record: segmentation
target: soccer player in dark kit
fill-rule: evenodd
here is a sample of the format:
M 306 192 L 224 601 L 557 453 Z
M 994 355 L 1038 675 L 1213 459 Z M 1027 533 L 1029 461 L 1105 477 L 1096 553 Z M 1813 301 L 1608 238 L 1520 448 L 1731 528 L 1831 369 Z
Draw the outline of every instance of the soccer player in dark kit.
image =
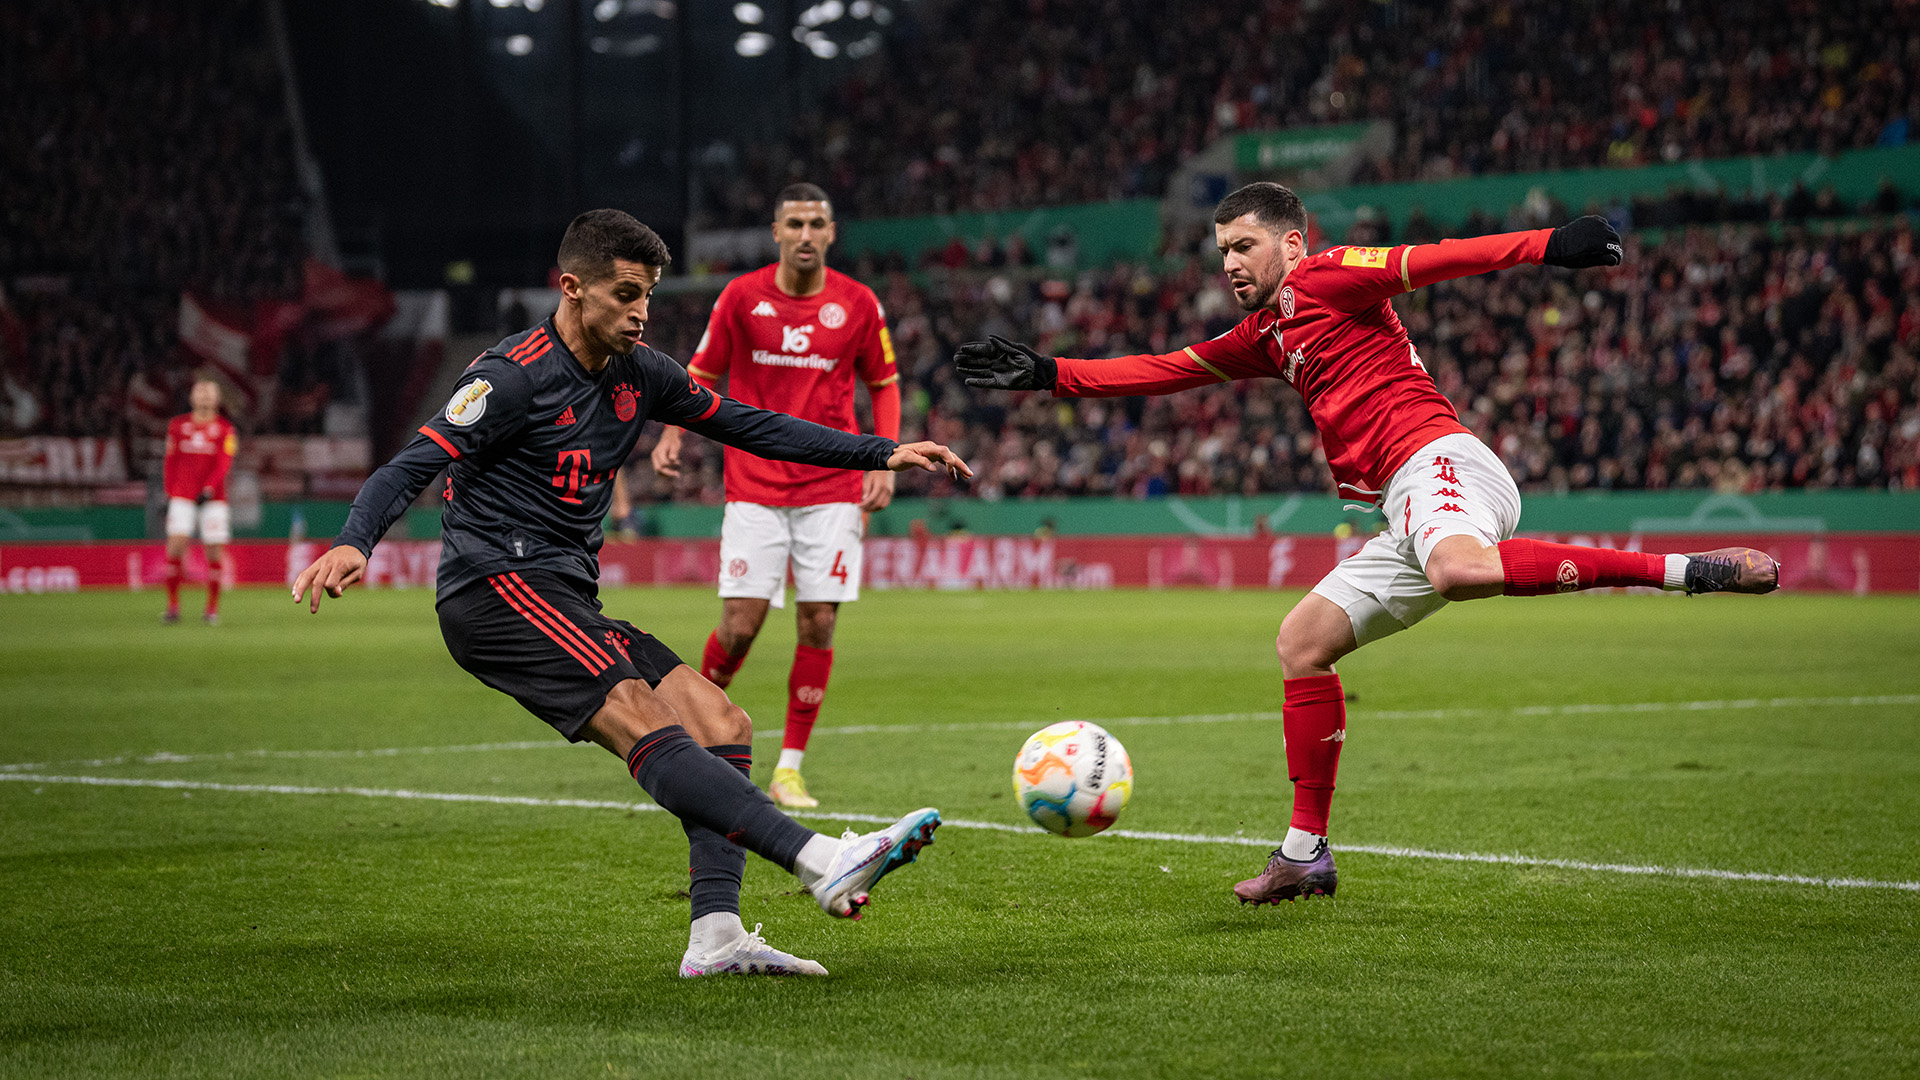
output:
M 362 577 L 373 545 L 438 473 L 452 463 L 443 498 L 443 543 L 435 606 L 453 659 L 487 685 L 509 694 L 571 741 L 593 741 L 619 757 L 651 798 L 682 820 L 690 844 L 692 929 L 680 974 L 826 974 L 822 965 L 777 951 L 739 921 L 739 895 L 747 848 L 796 875 L 830 916 L 858 918 L 878 878 L 913 860 L 941 822 L 935 809 L 916 810 L 885 830 L 833 838 L 791 821 L 749 780 L 751 720 L 720 690 L 651 635 L 600 611 L 597 556 L 616 469 L 630 455 L 646 419 L 662 420 L 763 457 L 845 469 L 947 468 L 957 480 L 972 472 L 944 446 L 847 433 L 741 404 L 697 385 L 677 362 L 641 343 L 651 294 L 670 256 L 655 232 L 620 210 L 596 210 L 575 218 L 559 247 L 562 301 L 553 318 L 504 340 L 469 365 L 446 408 L 363 486 L 336 544 L 299 575 L 291 589 L 297 603 L 312 589 L 311 612 Z

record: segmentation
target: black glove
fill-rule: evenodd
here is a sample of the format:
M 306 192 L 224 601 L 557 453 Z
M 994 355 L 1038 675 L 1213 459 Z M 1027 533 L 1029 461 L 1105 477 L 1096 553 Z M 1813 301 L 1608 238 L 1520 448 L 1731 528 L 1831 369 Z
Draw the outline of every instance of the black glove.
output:
M 1052 390 L 1056 383 L 1057 365 L 1053 358 L 1042 356 L 1024 344 L 1010 342 L 998 336 L 991 336 L 988 342 L 970 342 L 959 346 L 953 359 L 957 370 L 969 387 L 1002 390 Z
M 1584 268 L 1619 265 L 1623 260 L 1623 249 L 1620 236 L 1604 217 L 1597 215 L 1586 215 L 1553 230 L 1547 244 L 1543 262 L 1547 265 L 1571 268 Z

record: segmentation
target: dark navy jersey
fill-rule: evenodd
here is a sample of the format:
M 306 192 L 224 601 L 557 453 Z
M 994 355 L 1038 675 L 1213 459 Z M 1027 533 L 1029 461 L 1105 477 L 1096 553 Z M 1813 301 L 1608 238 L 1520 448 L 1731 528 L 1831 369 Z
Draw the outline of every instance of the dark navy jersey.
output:
M 361 489 L 337 542 L 367 552 L 441 470 L 452 464 L 443 496 L 443 548 L 437 577 L 440 597 L 489 574 L 537 568 L 577 581 L 591 594 L 597 580 L 602 521 L 611 503 L 614 473 L 632 453 L 646 419 L 674 424 L 758 456 L 847 469 L 883 470 L 897 443 L 889 439 L 851 434 L 741 404 L 701 386 L 673 359 L 643 344 L 627 355 L 615 355 L 599 374 L 589 373 L 565 347 L 551 319 L 527 332 L 507 338 L 469 364 L 449 402 L 394 459 L 375 472 Z

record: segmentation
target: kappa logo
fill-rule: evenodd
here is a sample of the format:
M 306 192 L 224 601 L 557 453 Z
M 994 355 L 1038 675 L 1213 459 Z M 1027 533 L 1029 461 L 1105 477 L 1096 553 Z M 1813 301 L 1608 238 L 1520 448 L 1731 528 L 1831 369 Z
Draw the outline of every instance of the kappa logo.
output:
M 767 301 L 763 299 L 752 309 L 751 314 L 755 316 L 772 317 L 778 317 L 777 313 L 773 306 Z
M 1279 296 L 1279 307 L 1282 317 L 1290 319 L 1295 316 L 1296 306 L 1296 296 L 1291 285 L 1282 286 Z
M 1421 538 L 1423 541 L 1430 538 L 1434 533 L 1440 529 L 1440 526 L 1434 525 L 1426 528 L 1423 532 Z
M 1443 487 L 1434 493 L 1434 497 L 1442 497 L 1456 499 L 1464 499 L 1465 497 L 1461 492 L 1449 487 Z
M 1459 485 L 1461 482 L 1450 459 L 1444 456 L 1437 456 L 1434 463 L 1436 470 L 1436 476 L 1442 483 L 1450 485 Z
M 1580 586 L 1578 566 L 1571 560 L 1563 560 L 1558 569 L 1556 577 L 1556 588 L 1558 592 L 1569 592 L 1578 590 Z
M 821 324 L 829 329 L 837 329 L 843 326 L 847 320 L 847 312 L 842 306 L 834 302 L 825 303 L 819 310 L 818 317 Z
M 1451 512 L 1463 514 L 1468 513 L 1460 505 L 1450 502 L 1441 504 L 1437 509 L 1437 512 Z
M 485 379 L 479 378 L 456 391 L 445 408 L 444 415 L 447 422 L 456 427 L 470 426 L 480 420 L 486 411 L 486 399 L 494 387 Z

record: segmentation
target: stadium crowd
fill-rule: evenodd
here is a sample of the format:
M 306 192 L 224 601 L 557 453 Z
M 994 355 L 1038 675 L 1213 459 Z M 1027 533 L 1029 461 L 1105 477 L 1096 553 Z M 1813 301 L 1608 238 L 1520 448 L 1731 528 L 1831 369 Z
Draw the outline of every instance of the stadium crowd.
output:
M 1800 225 L 1720 225 L 1631 234 L 1623 267 L 1575 274 L 1532 268 L 1439 284 L 1396 302 L 1426 365 L 1470 428 L 1493 446 L 1526 490 L 1714 488 L 1732 492 L 1805 487 L 1920 487 L 1920 258 L 1910 217 Z M 1096 357 L 1170 351 L 1221 332 L 1242 317 L 1218 278 L 1193 259 L 1158 273 L 1127 265 L 1071 277 L 1015 270 L 970 269 L 872 277 L 894 324 L 905 401 L 903 436 L 936 438 L 967 457 L 977 472 L 971 493 L 989 498 L 1094 494 L 1134 497 L 1332 490 L 1325 462 L 1299 396 L 1276 379 L 1238 382 L 1161 398 L 1055 400 L 1045 394 L 979 395 L 959 384 L 949 362 L 955 343 L 995 334 L 1027 341 L 1046 354 Z M 689 438 L 684 451 L 690 465 L 677 485 L 656 482 L 655 497 L 720 501 L 717 449 Z M 705 312 L 684 297 L 667 317 L 680 336 L 697 335 Z M 955 494 L 945 479 L 905 474 L 901 494 Z
M 970 0 L 923 5 L 920 31 L 861 63 L 817 103 L 799 109 L 785 142 L 746 148 L 734 167 L 705 176 L 705 226 L 756 225 L 765 219 L 764 196 L 796 176 L 820 182 L 843 199 L 842 212 L 863 217 L 989 210 L 1161 195 L 1179 162 L 1233 131 L 1372 120 L 1390 121 L 1397 132 L 1393 152 L 1364 163 L 1354 182 L 1436 179 L 1473 174 L 1903 144 L 1920 118 L 1920 5 L 1894 0 L 1841 4 L 1762 0 L 1653 5 L 1633 1 L 1467 0 L 1453 3 L 1316 4 L 1277 0 L 1245 5 L 1144 3 L 1137 0 Z
M 131 380 L 161 418 L 183 410 L 192 365 L 176 346 L 181 293 L 189 290 L 209 303 L 238 308 L 300 294 L 305 210 L 294 178 L 293 153 L 277 69 L 266 43 L 262 5 L 236 0 L 189 3 L 149 0 L 81 4 L 32 0 L 0 6 L 0 94 L 8 103 L 0 118 L 0 312 L 1 433 L 100 435 L 121 433 Z

